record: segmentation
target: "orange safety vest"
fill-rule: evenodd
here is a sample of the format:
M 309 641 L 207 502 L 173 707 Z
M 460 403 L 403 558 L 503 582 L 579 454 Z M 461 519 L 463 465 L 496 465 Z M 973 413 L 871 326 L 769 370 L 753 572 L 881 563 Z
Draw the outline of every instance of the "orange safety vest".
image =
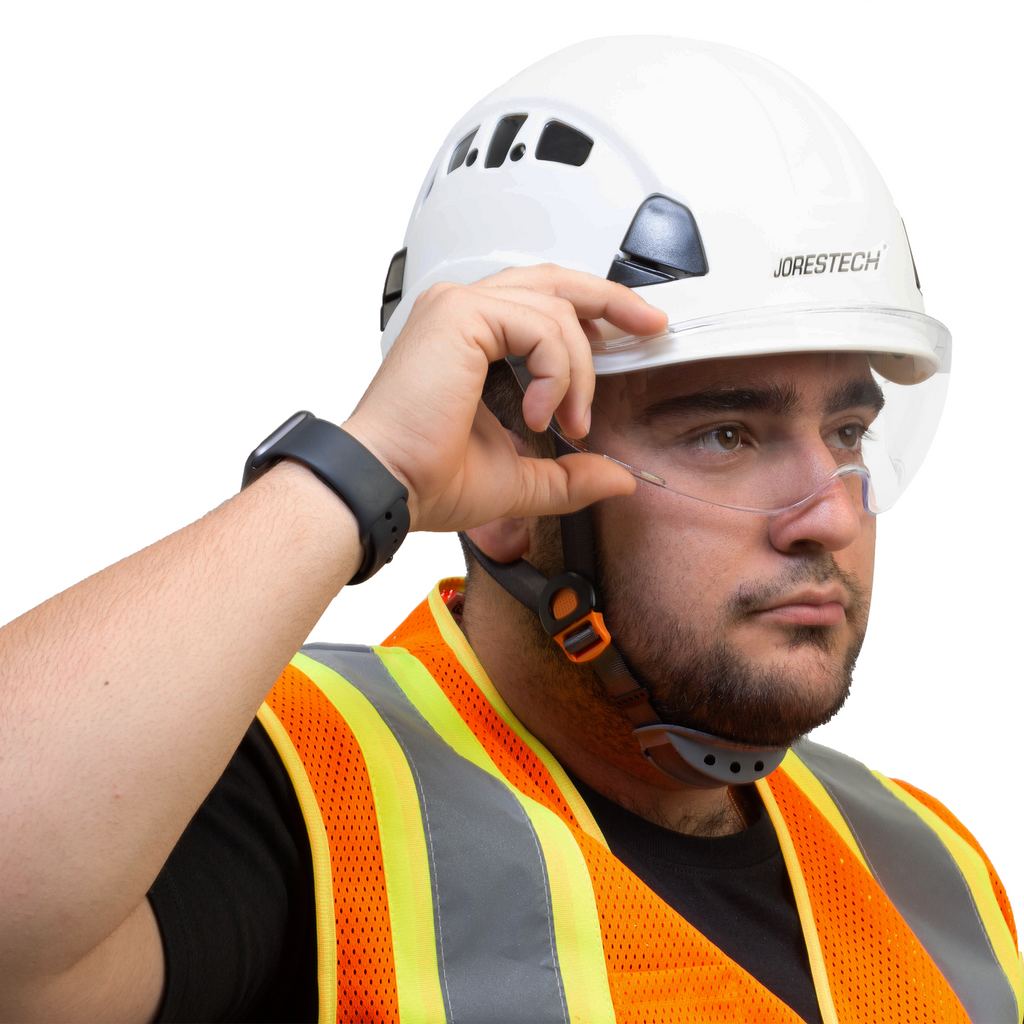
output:
M 379 648 L 308 645 L 283 673 L 258 715 L 289 771 L 306 820 L 314 863 L 320 1021 L 495 1022 L 799 1022 L 797 1014 L 679 915 L 611 854 L 596 822 L 555 758 L 512 716 L 444 604 L 440 589 L 462 584 L 446 579 Z M 1024 977 L 1010 907 L 994 870 L 970 833 L 936 800 L 824 747 L 802 742 L 757 789 L 775 826 L 797 904 L 822 1018 L 832 1022 L 1016 1024 L 1022 1020 Z

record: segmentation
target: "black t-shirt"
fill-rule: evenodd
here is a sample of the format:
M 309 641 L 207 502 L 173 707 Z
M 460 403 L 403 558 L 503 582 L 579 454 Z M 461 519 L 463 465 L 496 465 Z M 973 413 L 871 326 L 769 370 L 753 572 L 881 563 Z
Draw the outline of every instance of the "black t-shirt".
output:
M 149 893 L 165 946 L 166 986 L 158 1021 L 316 1021 L 317 1013 L 315 914 L 310 847 L 299 804 L 279 756 L 260 724 L 254 722 L 224 773 L 187 828 Z M 744 832 L 719 838 L 689 837 L 660 827 L 621 808 L 583 784 L 577 784 L 614 853 L 656 893 L 811 1024 L 821 1022 L 795 903 L 776 836 L 766 813 Z
M 309 840 L 295 792 L 273 744 L 258 721 L 251 726 L 218 783 L 192 819 L 148 894 L 161 932 L 165 952 L 166 978 L 163 1002 L 157 1020 L 196 1022 L 221 1021 L 286 1022 L 316 1021 L 318 1006 L 314 888 Z
M 759 817 L 746 830 L 732 835 L 710 838 L 680 834 L 637 816 L 573 778 L 614 854 L 667 903 L 722 950 L 803 1017 L 807 1024 L 820 1024 L 821 1019 L 796 904 L 776 834 L 768 815 L 758 801 Z

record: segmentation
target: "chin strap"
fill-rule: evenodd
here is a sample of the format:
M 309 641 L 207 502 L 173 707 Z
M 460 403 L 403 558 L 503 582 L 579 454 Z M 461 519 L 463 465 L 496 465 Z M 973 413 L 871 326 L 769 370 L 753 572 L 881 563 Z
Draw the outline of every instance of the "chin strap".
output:
M 698 788 L 711 788 L 754 782 L 779 766 L 788 748 L 746 746 L 688 728 L 663 723 L 651 705 L 648 691 L 636 682 L 606 628 L 593 583 L 593 544 L 591 518 L 588 509 L 561 518 L 565 563 L 590 569 L 585 575 L 569 569 L 549 579 L 525 559 L 500 564 L 487 556 L 464 534 L 459 535 L 482 568 L 515 599 L 538 615 L 544 628 L 573 663 L 591 663 L 613 705 L 633 724 L 633 733 L 648 760 L 670 778 Z

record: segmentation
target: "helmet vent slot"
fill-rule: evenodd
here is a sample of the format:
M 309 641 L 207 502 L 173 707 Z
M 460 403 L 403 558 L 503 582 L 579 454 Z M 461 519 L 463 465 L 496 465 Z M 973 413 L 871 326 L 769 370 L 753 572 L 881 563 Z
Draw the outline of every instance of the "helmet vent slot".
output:
M 462 166 L 466 159 L 479 128 L 478 126 L 461 140 L 456 147 L 449 162 L 448 171 L 449 174 L 456 169 Z
M 547 121 L 538 141 L 535 155 L 538 160 L 557 162 L 573 166 L 581 166 L 586 162 L 593 146 L 593 139 L 573 127 L 556 120 Z
M 487 152 L 484 164 L 485 168 L 494 168 L 502 165 L 520 129 L 527 118 L 527 114 L 515 114 L 503 117 L 498 123 L 492 136 Z

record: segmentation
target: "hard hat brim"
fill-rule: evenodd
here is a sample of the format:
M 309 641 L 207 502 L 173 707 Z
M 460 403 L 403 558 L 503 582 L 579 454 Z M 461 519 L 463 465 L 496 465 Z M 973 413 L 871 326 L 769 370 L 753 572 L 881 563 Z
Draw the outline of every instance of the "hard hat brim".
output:
M 950 331 L 940 322 L 917 311 L 876 306 L 813 307 L 803 306 L 748 310 L 674 323 L 658 334 L 646 337 L 624 336 L 603 322 L 598 324 L 601 336 L 591 344 L 597 375 L 624 373 L 701 360 L 808 352 L 866 352 L 873 370 L 894 383 L 909 385 L 922 382 L 938 372 L 949 372 L 952 346 Z

